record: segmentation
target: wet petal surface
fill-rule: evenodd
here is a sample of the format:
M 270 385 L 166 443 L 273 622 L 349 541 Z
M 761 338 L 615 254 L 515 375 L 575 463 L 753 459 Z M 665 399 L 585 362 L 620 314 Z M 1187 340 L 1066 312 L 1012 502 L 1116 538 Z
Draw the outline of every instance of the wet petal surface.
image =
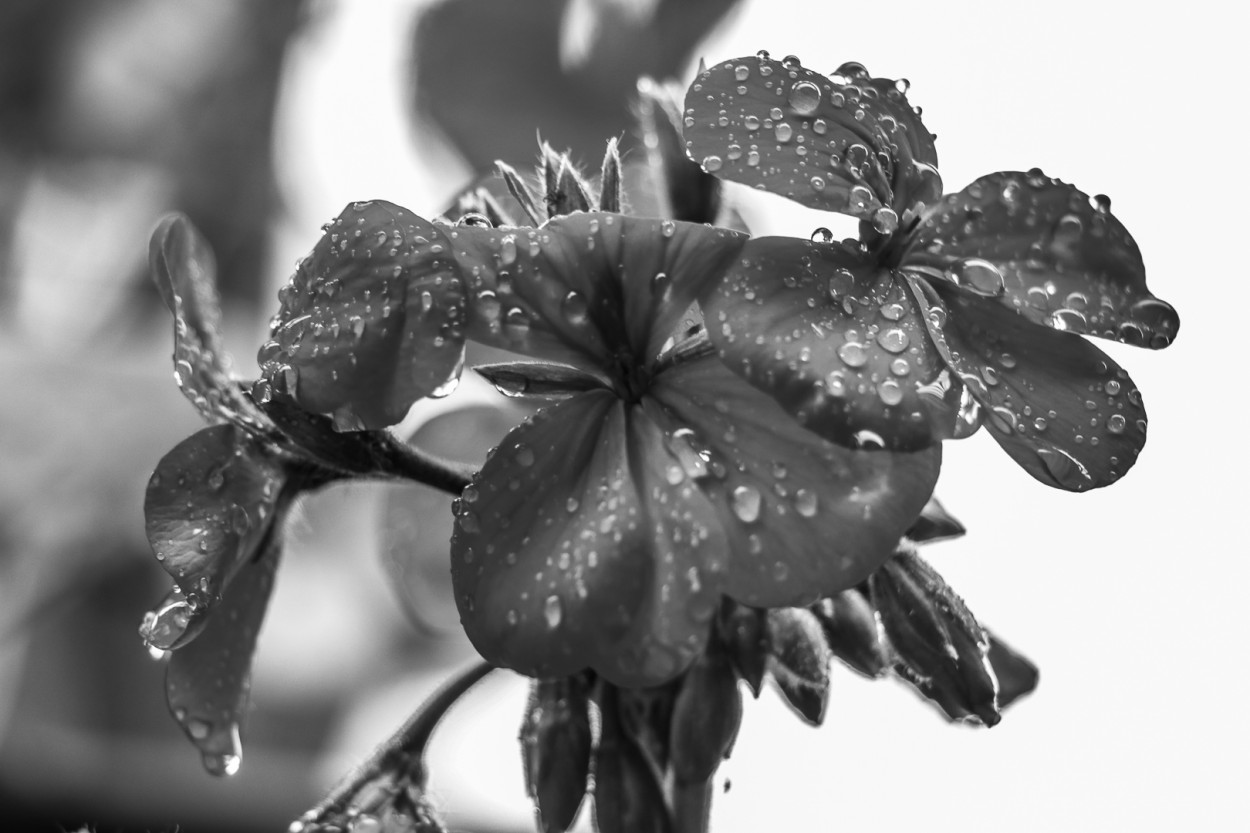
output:
M 158 290 L 175 317 L 175 345 L 174 352 L 175 378 L 181 390 L 210 422 L 225 421 L 242 423 L 260 432 L 271 426 L 269 421 L 243 393 L 229 374 L 229 358 L 221 342 L 219 301 L 216 288 L 216 263 L 208 243 L 184 215 L 175 214 L 163 217 L 154 232 L 149 245 L 150 269 Z
M 885 79 L 871 79 L 861 67 L 832 79 L 801 67 L 795 58 L 777 61 L 761 55 L 729 61 L 703 72 L 691 86 L 686 96 L 684 129 L 689 157 L 716 176 L 786 196 L 812 208 L 836 211 L 888 223 L 891 214 L 896 228 L 899 213 L 908 206 L 894 206 L 894 184 L 906 180 L 908 193 L 940 195 L 932 139 L 904 98 L 904 86 Z
M 273 322 L 272 340 L 262 347 L 258 359 L 272 392 L 291 394 L 302 406 L 319 413 L 338 413 L 344 421 L 375 429 L 399 422 L 418 398 L 445 393 L 458 377 L 463 357 L 464 288 L 444 234 L 439 228 L 396 205 L 382 201 L 352 203 L 334 220 L 279 296 L 283 306 Z
M 1176 336 L 1180 321 L 1173 307 L 1148 292 L 1140 249 L 1110 209 L 1106 197 L 1091 198 L 1077 189 L 1034 170 L 1027 173 L 1001 172 L 982 177 L 960 192 L 948 195 L 911 235 L 901 266 L 948 280 L 991 298 L 1036 322 L 1058 330 L 1086 334 L 1157 349 L 1167 346 Z
M 644 414 L 607 392 L 588 392 L 544 410 L 508 435 L 461 497 L 452 542 L 452 573 L 463 625 L 475 646 L 487 659 L 539 678 L 565 675 L 589 666 L 619 686 L 654 685 L 670 679 L 690 664 L 705 643 L 718 600 L 725 548 L 713 511 L 674 457 L 665 450 L 659 428 Z
M 730 561 L 725 593 L 738 601 L 760 607 L 801 606 L 859 583 L 887 558 L 932 493 L 940 462 L 940 444 L 920 452 L 854 451 L 829 442 L 799 426 L 771 398 L 738 379 L 713 356 L 676 366 L 658 377 L 651 396 L 690 469 L 698 473 L 700 487 L 711 499 L 729 541 Z
M 997 442 L 1031 475 L 1050 486 L 1080 492 L 1115 482 L 1134 464 L 1146 438 L 1146 415 L 1140 394 L 1125 370 L 1082 337 L 1041 327 L 994 301 L 944 283 L 911 282 L 930 310 L 925 320 L 940 351 L 984 410 L 984 422 Z
M 174 651 L 166 673 L 166 695 L 171 712 L 190 740 L 201 751 L 205 769 L 216 775 L 232 775 L 239 768 L 241 757 L 240 729 L 248 702 L 251 666 L 258 634 L 267 606 L 279 557 L 279 545 L 273 539 L 263 554 L 243 566 L 213 615 L 193 642 Z
M 145 510 L 147 536 L 159 562 L 178 584 L 184 598 L 181 614 L 201 618 L 220 600 L 223 590 L 243 564 L 255 555 L 276 519 L 287 478 L 281 466 L 235 425 L 222 425 L 203 429 L 180 443 L 161 460 L 147 487 Z
M 457 228 L 449 234 L 469 286 L 469 336 L 475 340 L 537 357 L 615 371 L 618 347 L 627 346 L 635 358 L 651 361 L 680 321 L 691 301 L 726 269 L 746 238 L 739 233 L 688 223 L 597 213 L 579 213 L 555 219 L 539 229 L 511 229 Z
M 708 334 L 727 366 L 754 386 L 766 392 L 810 430 L 847 447 L 871 446 L 897 450 L 913 450 L 929 446 L 945 435 L 939 421 L 930 414 L 949 392 L 933 385 L 944 366 L 916 312 L 915 301 L 892 273 L 865 260 L 857 251 L 835 244 L 814 243 L 787 238 L 758 238 L 750 241 L 727 277 L 702 300 Z

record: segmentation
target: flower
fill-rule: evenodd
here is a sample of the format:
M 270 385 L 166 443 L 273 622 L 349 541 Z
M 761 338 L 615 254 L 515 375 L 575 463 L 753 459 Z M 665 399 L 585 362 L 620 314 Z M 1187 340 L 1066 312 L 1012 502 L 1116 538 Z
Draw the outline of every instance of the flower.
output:
M 729 367 L 753 385 L 770 393 L 808 428 L 839 444 L 906 450 L 972 434 L 981 423 L 1017 463 L 1044 484 L 1075 491 L 1108 485 L 1130 469 L 1145 441 L 1147 420 L 1140 395 L 1123 369 L 1079 335 L 1092 335 L 1157 349 L 1169 345 L 1179 328 L 1175 309 L 1148 293 L 1139 249 L 1102 196 L 1093 198 L 1038 171 L 992 173 L 943 198 L 933 139 L 906 100 L 907 81 L 872 78 L 860 64 L 844 64 L 831 78 L 806 70 L 793 56 L 779 63 L 762 54 L 721 64 L 701 74 L 687 93 L 685 123 L 688 154 L 719 177 L 773 191 L 808 206 L 860 216 L 863 242 L 835 243 L 823 228 L 808 241 L 777 237 L 752 239 L 722 281 L 702 298 L 710 338 Z
M 565 397 L 509 433 L 460 498 L 452 544 L 453 581 L 465 631 L 486 659 L 535 677 L 558 677 L 589 667 L 621 687 L 660 684 L 685 670 L 703 650 L 722 594 L 755 606 L 798 605 L 854 585 L 886 559 L 930 495 L 940 462 L 936 447 L 915 453 L 875 453 L 842 448 L 804 429 L 767 396 L 730 373 L 700 339 L 673 339 L 689 306 L 738 259 L 745 236 L 705 225 L 579 211 L 536 228 L 498 229 L 462 226 L 446 232 L 469 299 L 465 328 L 469 338 L 568 366 L 562 374 L 537 369 L 549 394 L 555 379 L 564 379 Z
M 284 519 L 299 494 L 343 478 L 364 476 L 407 477 L 428 482 L 435 469 L 383 433 L 336 433 L 329 419 L 306 412 L 279 394 L 259 403 L 229 376 L 229 359 L 221 346 L 213 253 L 187 218 L 172 214 L 161 221 L 151 239 L 150 258 L 155 283 L 175 316 L 174 377 L 184 393 L 212 425 L 184 440 L 162 458 L 148 484 L 145 502 L 146 532 L 157 559 L 177 583 L 164 600 L 145 616 L 139 632 L 155 657 L 169 656 L 165 689 L 172 714 L 202 754 L 206 767 L 216 775 L 234 774 L 242 756 L 239 729 L 248 698 L 251 661 L 281 552 Z M 442 470 L 443 481 L 463 485 L 452 470 Z

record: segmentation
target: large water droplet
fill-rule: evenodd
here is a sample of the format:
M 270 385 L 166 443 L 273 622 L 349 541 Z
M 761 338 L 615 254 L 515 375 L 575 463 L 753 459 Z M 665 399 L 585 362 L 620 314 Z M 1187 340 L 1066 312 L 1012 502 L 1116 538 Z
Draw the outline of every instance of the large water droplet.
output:
M 703 170 L 709 173 L 715 172 L 721 169 L 723 162 L 722 158 L 717 155 L 707 155 L 702 161 Z
M 1037 453 L 1047 471 L 1057 483 L 1063 488 L 1075 491 L 1081 491 L 1089 488 L 1093 485 L 1092 480 L 1085 466 L 1067 452 L 1057 448 L 1040 448 Z
M 561 310 L 566 320 L 571 324 L 578 326 L 585 324 L 588 319 L 588 303 L 583 295 L 575 291 L 570 291 L 562 301 Z
M 548 629 L 554 629 L 558 627 L 562 619 L 563 610 L 559 596 L 553 594 L 547 597 L 544 604 L 544 615 Z
M 813 82 L 806 80 L 801 80 L 795 84 L 790 93 L 789 102 L 792 109 L 799 115 L 809 115 L 815 112 L 819 105 L 821 97 L 820 88 Z
M 864 345 L 857 342 L 849 341 L 840 346 L 837 352 L 839 357 L 843 363 L 849 367 L 856 368 L 861 367 L 867 363 L 868 357 L 868 353 Z
M 955 263 L 948 272 L 949 277 L 956 283 L 978 294 L 989 297 L 997 297 L 1003 294 L 1005 290 L 1004 278 L 1001 272 L 994 264 L 979 258 L 968 258 Z
M 752 523 L 759 518 L 761 506 L 761 495 L 758 489 L 750 485 L 740 485 L 732 491 L 732 508 L 736 516 L 745 523 Z
M 165 598 L 158 607 L 145 613 L 139 631 L 145 645 L 152 651 L 166 651 L 178 646 L 185 636 L 192 616 L 195 611 L 179 587 L 175 587 Z

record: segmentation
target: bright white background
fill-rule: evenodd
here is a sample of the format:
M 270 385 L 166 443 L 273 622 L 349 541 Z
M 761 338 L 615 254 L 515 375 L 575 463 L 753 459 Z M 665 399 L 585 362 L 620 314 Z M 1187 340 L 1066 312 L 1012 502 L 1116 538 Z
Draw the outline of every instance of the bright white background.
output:
M 1132 373 L 1150 412 L 1150 440 L 1135 469 L 1113 488 L 1076 496 L 1048 489 L 1021 472 L 987 435 L 948 446 L 939 496 L 971 530 L 964 540 L 936 545 L 926 553 L 983 621 L 1041 665 L 1041 687 L 991 731 L 948 726 L 899 684 L 862 681 L 838 668 L 825 727 L 804 728 L 768 693 L 749 707 L 734 758 L 723 769 L 733 788 L 716 798 L 715 831 L 806 829 L 897 831 L 1250 830 L 1245 794 L 1248 771 L 1246 708 L 1247 524 L 1244 311 L 1247 307 L 1244 112 L 1247 89 L 1240 40 L 1249 27 L 1211 4 L 850 2 L 747 0 L 746 8 L 702 49 L 710 64 L 767 48 L 776 57 L 791 53 L 821 72 L 853 59 L 886 77 L 907 77 L 937 141 L 943 176 L 949 191 L 993 170 L 1039 167 L 1091 193 L 1106 193 L 1143 252 L 1152 291 L 1176 305 L 1183 323 L 1176 344 L 1160 354 L 1102 345 Z M 384 197 L 423 212 L 437 210 L 456 185 L 455 160 L 432 138 L 405 129 L 396 77 L 412 2 L 369 2 L 337 8 L 332 26 L 311 32 L 293 58 L 293 78 L 284 98 L 283 175 L 297 208 L 287 264 L 307 248 L 316 229 L 348 200 Z M 487 684 L 463 705 L 435 748 L 436 785 L 454 818 L 521 818 L 526 811 L 513 742 L 524 688 L 503 680 Z M 343 753 L 356 754 L 412 708 L 411 690 L 375 699 Z M 751 215 L 756 233 L 806 234 L 829 221 L 768 204 Z M 300 113 L 334 100 L 352 100 L 354 118 L 335 131 L 300 129 Z

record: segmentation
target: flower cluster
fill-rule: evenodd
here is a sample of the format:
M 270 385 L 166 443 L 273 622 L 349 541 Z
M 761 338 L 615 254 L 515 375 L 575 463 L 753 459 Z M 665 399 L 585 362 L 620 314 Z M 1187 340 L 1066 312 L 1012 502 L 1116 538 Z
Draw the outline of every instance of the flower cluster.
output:
M 457 200 L 456 221 L 427 220 L 387 201 L 353 202 L 333 221 L 283 290 L 253 386 L 231 382 L 219 347 L 210 255 L 185 220 L 166 220 L 153 239 L 153 270 L 176 318 L 175 361 L 179 383 L 211 423 L 164 458 L 148 488 L 148 537 L 178 587 L 142 625 L 149 646 L 172 653 L 168 694 L 174 714 L 217 772 L 235 768 L 249 662 L 280 548 L 283 513 L 300 492 L 351 477 L 407 477 L 456 494 L 450 568 L 464 631 L 487 662 L 537 678 L 522 731 L 528 782 L 547 831 L 571 825 L 592 772 L 600 826 L 628 817 L 655 827 L 707 807 L 703 789 L 731 745 L 741 718 L 740 679 L 757 694 L 767 674 L 806 721 L 822 721 L 832 657 L 869 676 L 898 675 L 951 718 L 994 725 L 1003 707 L 1036 685 L 1037 669 L 990 634 L 914 548 L 964 531 L 932 498 L 944 440 L 967 437 L 983 426 L 1025 470 L 1046 484 L 1076 492 L 1113 483 L 1132 466 L 1145 441 L 1146 413 L 1128 375 L 1082 334 L 1161 349 L 1177 335 L 1176 311 L 1147 292 L 1138 248 L 1108 206 L 1038 171 L 994 173 L 944 197 L 933 139 L 906 98 L 908 86 L 847 63 L 829 78 L 761 53 L 702 71 L 679 110 L 653 84 L 640 87 L 646 166 L 631 170 L 611 141 L 596 183 L 544 143 L 534 179 L 504 165 Z M 469 341 L 514 353 L 518 360 L 476 368 L 502 391 L 544 406 L 509 433 L 471 478 L 441 466 L 386 434 L 419 398 L 449 394 L 461 374 Z M 860 218 L 860 240 L 757 238 L 722 226 L 721 178 Z M 423 819 L 421 742 L 413 741 L 304 820 L 302 829 L 326 829 L 365 810 Z M 624 182 L 651 183 L 631 200 Z

